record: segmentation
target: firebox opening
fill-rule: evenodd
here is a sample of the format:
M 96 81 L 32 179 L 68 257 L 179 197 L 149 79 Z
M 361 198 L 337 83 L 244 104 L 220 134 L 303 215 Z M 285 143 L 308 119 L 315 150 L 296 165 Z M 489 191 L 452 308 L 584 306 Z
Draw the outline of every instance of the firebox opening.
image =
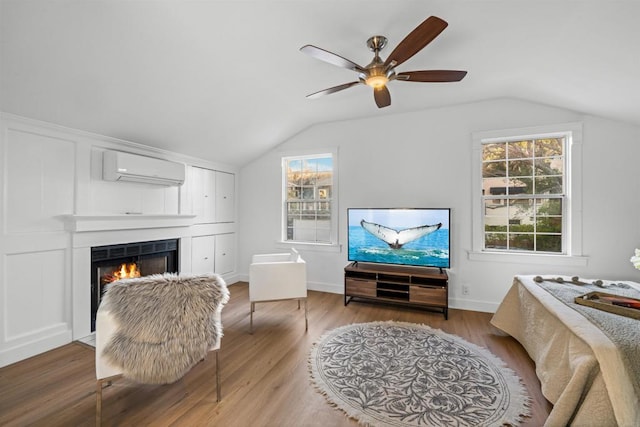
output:
M 160 274 L 168 272 L 178 272 L 178 239 L 171 239 L 162 241 L 142 242 L 96 247 L 91 248 L 92 269 L 91 286 L 91 332 L 95 331 L 95 323 L 96 315 L 101 299 L 109 284 L 122 278 L 140 277 L 155 274 Z

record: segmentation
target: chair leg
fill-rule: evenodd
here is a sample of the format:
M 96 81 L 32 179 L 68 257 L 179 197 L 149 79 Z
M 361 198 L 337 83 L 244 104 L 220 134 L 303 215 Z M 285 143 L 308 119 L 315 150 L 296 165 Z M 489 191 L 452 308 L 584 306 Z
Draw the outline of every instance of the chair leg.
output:
M 219 350 L 216 350 L 216 398 L 217 402 L 221 402 L 221 395 L 220 376 L 220 367 Z
M 101 423 L 102 403 L 102 395 L 103 389 L 105 382 L 107 387 L 111 386 L 113 381 L 122 377 L 122 374 L 113 375 L 113 376 L 97 379 L 96 386 L 96 426 L 100 427 Z
M 301 308 L 300 299 L 297 300 L 298 304 L 298 309 L 300 309 Z
M 308 307 L 307 298 L 304 299 L 305 315 L 305 331 L 308 331 Z
M 100 380 L 97 380 L 96 397 L 96 427 L 100 427 L 101 426 L 101 422 L 102 400 L 102 380 L 98 379 Z
M 253 313 L 255 310 L 255 303 L 253 302 L 251 302 L 250 317 L 250 331 L 249 329 L 250 334 L 253 334 Z

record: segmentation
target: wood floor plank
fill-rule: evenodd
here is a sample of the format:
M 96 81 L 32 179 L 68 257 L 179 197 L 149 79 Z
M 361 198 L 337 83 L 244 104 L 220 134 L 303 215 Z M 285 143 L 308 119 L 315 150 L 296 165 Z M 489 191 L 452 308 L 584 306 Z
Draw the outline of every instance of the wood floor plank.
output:
M 257 304 L 254 316 L 254 334 L 249 334 L 248 286 L 245 282 L 230 286 L 231 300 L 223 311 L 224 336 L 220 356 L 222 392 L 222 402 L 215 402 L 215 355 L 211 354 L 185 377 L 174 384 L 161 386 L 139 385 L 126 380 L 117 380 L 103 391 L 103 425 L 134 426 L 144 425 L 169 426 L 357 426 L 357 422 L 346 417 L 343 412 L 329 405 L 324 397 L 311 384 L 308 368 L 308 356 L 313 343 L 329 330 L 350 323 L 391 320 L 425 324 L 462 337 L 468 341 L 486 347 L 520 375 L 532 399 L 532 417 L 526 420 L 524 426 L 538 426 L 543 424 L 551 408 L 542 395 L 533 363 L 519 343 L 510 337 L 501 336 L 489 323 L 491 314 L 451 309 L 447 321 L 442 314 L 404 307 L 353 302 L 345 307 L 342 295 L 309 291 L 309 331 L 304 331 L 304 308 L 298 310 L 297 303 L 291 301 Z M 83 344 L 73 343 L 0 369 L 0 426 L 95 426 L 95 392 L 94 351 Z

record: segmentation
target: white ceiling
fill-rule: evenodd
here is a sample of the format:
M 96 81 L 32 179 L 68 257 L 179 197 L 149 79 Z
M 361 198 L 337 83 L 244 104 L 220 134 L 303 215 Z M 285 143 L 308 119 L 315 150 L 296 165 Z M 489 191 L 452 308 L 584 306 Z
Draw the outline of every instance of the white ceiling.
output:
M 144 1 L 106 0 L 0 0 L 0 110 L 232 165 L 240 166 L 315 123 L 397 113 L 502 97 L 520 98 L 640 125 L 640 1 L 449 0 L 445 1 L 377 0 Z M 304 95 L 358 79 L 354 72 L 324 63 L 299 52 L 299 47 L 310 43 L 365 65 L 373 58 L 365 43 L 368 37 L 379 33 L 390 39 L 385 56 L 415 27 L 431 14 L 446 20 L 450 26 L 420 53 L 398 67 L 398 71 L 429 69 L 461 69 L 470 72 L 462 82 L 446 84 L 391 82 L 392 106 L 381 110 L 375 106 L 370 88 L 362 85 L 311 101 Z

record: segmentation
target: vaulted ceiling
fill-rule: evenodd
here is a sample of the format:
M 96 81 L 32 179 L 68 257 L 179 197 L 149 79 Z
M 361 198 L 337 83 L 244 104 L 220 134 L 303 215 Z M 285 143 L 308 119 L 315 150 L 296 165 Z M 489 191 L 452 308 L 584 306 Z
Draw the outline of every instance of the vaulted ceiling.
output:
M 125 0 L 0 0 L 0 107 L 2 111 L 237 166 L 242 165 L 308 127 L 321 122 L 386 115 L 502 97 L 523 99 L 640 125 L 640 1 L 449 0 L 445 1 L 405 0 L 235 0 L 229 1 Z M 355 72 L 324 63 L 298 51 L 301 46 L 312 43 L 366 66 L 373 56 L 364 43 L 371 35 L 385 35 L 390 42 L 382 54 L 384 58 L 414 28 L 431 14 L 448 21 L 449 27 L 429 45 L 398 68 L 402 71 L 429 69 L 466 69 L 469 75 L 460 83 L 412 83 L 396 81 L 389 84 L 393 105 L 383 109 L 376 108 L 370 88 L 362 85 L 312 101 L 305 95 L 358 78 Z

